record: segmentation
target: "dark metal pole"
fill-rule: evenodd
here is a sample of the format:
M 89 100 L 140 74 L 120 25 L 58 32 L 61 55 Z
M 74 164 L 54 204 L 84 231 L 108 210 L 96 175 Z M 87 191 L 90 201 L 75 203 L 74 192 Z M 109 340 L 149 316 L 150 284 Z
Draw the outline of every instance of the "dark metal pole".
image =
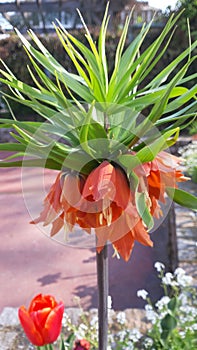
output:
M 108 268 L 108 262 L 107 245 L 105 245 L 103 249 L 100 253 L 97 253 L 97 273 L 98 295 L 98 307 L 99 329 L 99 350 L 107 350 L 108 324 L 108 295 L 109 289 Z

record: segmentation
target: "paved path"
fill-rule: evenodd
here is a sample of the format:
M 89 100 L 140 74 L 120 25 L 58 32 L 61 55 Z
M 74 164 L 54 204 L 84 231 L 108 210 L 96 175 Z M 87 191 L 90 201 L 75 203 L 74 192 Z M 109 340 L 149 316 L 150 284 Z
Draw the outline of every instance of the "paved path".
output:
M 0 218 L 1 222 L 0 231 L 1 242 L 0 247 L 0 312 L 6 306 L 17 307 L 23 304 L 27 305 L 32 297 L 38 293 L 50 293 L 63 300 L 66 307 L 74 305 L 73 298 L 75 294 L 82 298 L 82 304 L 85 308 L 96 307 L 97 303 L 96 268 L 94 248 L 68 247 L 48 238 L 34 225 L 30 225 L 31 216 L 36 217 L 40 211 L 43 198 L 54 177 L 54 172 L 46 171 L 44 185 L 36 169 L 29 169 L 23 173 L 23 194 L 21 186 L 21 169 L 0 169 Z M 162 261 L 168 265 L 167 251 L 168 241 L 166 234 L 166 224 L 162 223 L 159 231 L 152 234 L 152 238 L 155 242 L 154 250 L 137 244 L 129 263 L 111 258 L 113 249 L 109 248 L 110 286 L 110 293 L 113 299 L 113 308 L 118 309 L 124 309 L 130 307 L 143 307 L 143 301 L 136 297 L 136 290 L 144 288 L 157 298 L 160 293 L 160 288 L 153 266 L 154 261 Z M 84 238 L 79 246 L 84 246 Z
M 179 265 L 189 274 L 193 277 L 193 285 L 197 286 L 197 212 L 192 211 L 180 206 L 176 205 L 176 225 L 177 237 L 178 255 Z M 197 196 L 197 184 L 193 183 L 194 182 L 188 181 L 186 185 L 189 192 Z

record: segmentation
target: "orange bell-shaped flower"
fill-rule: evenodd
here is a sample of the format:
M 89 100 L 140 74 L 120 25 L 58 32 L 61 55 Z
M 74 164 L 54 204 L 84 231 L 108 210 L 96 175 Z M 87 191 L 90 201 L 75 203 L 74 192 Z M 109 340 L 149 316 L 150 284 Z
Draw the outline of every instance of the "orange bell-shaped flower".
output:
M 78 225 L 89 233 L 94 229 L 97 237 L 97 251 L 100 252 L 103 248 L 107 241 L 111 242 L 116 252 L 120 254 L 124 260 L 128 260 L 131 254 L 135 240 L 143 244 L 149 246 L 153 245 L 146 226 L 143 220 L 143 214 L 138 212 L 135 191 L 139 193 L 143 193 L 146 206 L 152 216 L 159 218 L 162 213 L 158 201 L 165 202 L 165 195 L 166 187 L 177 187 L 176 182 L 187 180 L 180 171 L 176 169 L 179 162 L 178 158 L 170 155 L 165 152 L 161 152 L 152 162 L 145 163 L 135 168 L 134 171 L 138 178 L 138 184 L 136 189 L 130 188 L 130 184 L 127 176 L 123 169 L 118 165 L 114 165 L 105 160 L 100 165 L 90 172 L 87 178 L 82 175 L 73 172 L 59 173 L 44 202 L 44 208 L 40 215 L 33 223 L 43 222 L 44 226 L 52 223 L 51 236 L 56 234 L 63 226 L 67 230 L 72 231 L 74 226 Z
M 128 180 L 123 170 L 118 166 L 114 166 L 108 162 L 104 161 L 90 173 L 85 183 L 82 194 L 86 201 L 84 205 L 87 213 L 79 223 L 79 225 L 83 227 L 86 225 L 94 228 L 97 236 L 97 251 L 100 252 L 108 239 L 112 243 L 115 249 L 126 261 L 130 258 L 135 239 L 146 245 L 152 246 L 152 243 L 139 215 L 135 206 L 134 196 L 130 189 Z

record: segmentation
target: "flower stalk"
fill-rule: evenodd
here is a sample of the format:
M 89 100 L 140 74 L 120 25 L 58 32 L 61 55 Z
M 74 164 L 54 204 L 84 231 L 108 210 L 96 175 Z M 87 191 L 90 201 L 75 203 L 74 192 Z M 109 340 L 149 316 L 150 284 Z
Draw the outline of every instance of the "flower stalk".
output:
M 52 344 L 48 344 L 43 346 L 38 346 L 37 349 L 40 350 L 53 350 L 53 345 Z
M 107 243 L 99 254 L 97 251 L 97 268 L 98 300 L 98 310 L 99 328 L 99 332 L 98 336 L 99 340 L 99 350 L 107 350 L 108 325 L 108 293 L 109 289 L 108 268 L 108 258 Z

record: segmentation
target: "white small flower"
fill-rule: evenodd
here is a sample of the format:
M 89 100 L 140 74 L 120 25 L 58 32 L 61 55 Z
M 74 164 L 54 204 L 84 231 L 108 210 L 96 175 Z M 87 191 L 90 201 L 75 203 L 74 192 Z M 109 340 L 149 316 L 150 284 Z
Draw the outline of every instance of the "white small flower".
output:
M 118 331 L 117 335 L 119 339 L 120 342 L 123 342 L 127 335 L 127 331 L 125 330 L 123 330 L 119 332 Z
M 128 341 L 127 344 L 127 346 L 122 349 L 124 350 L 134 350 L 134 346 L 132 342 L 130 341 Z
M 93 327 L 96 327 L 97 329 L 98 323 L 98 316 L 96 315 L 93 317 L 92 318 L 90 321 L 90 325 Z
M 182 306 L 186 306 L 188 303 L 188 295 L 184 293 L 180 293 L 178 297 L 179 300 Z
M 193 279 L 192 276 L 191 276 L 184 274 L 183 275 L 179 274 L 177 276 L 177 282 L 180 287 L 185 287 L 191 285 Z
M 184 331 L 179 331 L 179 334 L 182 339 L 184 339 L 186 334 L 185 333 Z
M 80 340 L 84 338 L 85 338 L 86 334 L 86 332 L 88 329 L 87 325 L 86 325 L 82 323 L 83 324 L 80 324 L 78 329 L 75 333 L 75 337 Z
M 117 321 L 119 324 L 124 325 L 126 321 L 126 316 L 125 312 L 119 312 L 116 317 Z
M 187 315 L 185 316 L 188 321 L 196 318 L 197 316 L 197 308 L 189 305 L 183 305 L 185 306 L 180 306 L 180 311 L 181 311 Z
M 172 285 L 173 280 L 173 276 L 172 273 L 169 272 L 168 271 L 162 279 L 163 284 L 168 285 Z
M 147 348 L 148 348 L 152 346 L 153 345 L 153 341 L 152 338 L 145 338 L 143 342 L 143 343 L 146 349 Z
M 197 323 L 193 323 L 195 324 L 190 325 L 190 330 L 194 332 L 197 331 Z
M 142 336 L 142 335 L 138 329 L 136 328 L 135 328 L 131 330 L 129 334 L 130 341 L 131 339 L 133 342 L 137 342 Z
M 168 310 L 166 309 L 161 312 L 161 310 L 158 316 L 158 319 L 161 320 L 168 314 Z M 162 332 L 162 328 L 161 327 L 159 331 Z
M 154 324 L 155 324 L 158 318 L 158 314 L 154 311 L 152 306 L 148 304 L 146 305 L 145 306 L 146 316 L 147 320 L 151 321 L 153 325 Z
M 174 274 L 175 276 L 180 275 L 185 275 L 185 271 L 181 268 L 179 267 L 175 269 Z
M 137 297 L 140 297 L 144 300 L 146 300 L 148 293 L 146 290 L 142 289 L 143 290 L 138 290 L 137 293 Z
M 159 300 L 158 300 L 156 304 L 155 304 L 158 309 L 161 310 L 169 303 L 170 299 L 168 296 L 165 296 L 163 297 Z
M 154 266 L 158 273 L 159 272 L 160 272 L 164 270 L 165 269 L 165 265 L 163 263 L 159 262 L 155 262 Z
M 145 310 L 148 311 L 153 311 L 153 309 L 152 305 L 148 304 L 145 305 Z
M 112 309 L 112 298 L 109 294 L 108 297 L 107 301 L 108 309 Z
M 66 312 L 64 312 L 62 321 L 62 325 L 66 327 L 66 325 L 67 327 L 70 322 L 71 324 L 71 320 Z
M 108 340 L 109 344 L 113 344 L 114 342 L 114 336 L 111 332 L 109 335 L 108 333 Z

